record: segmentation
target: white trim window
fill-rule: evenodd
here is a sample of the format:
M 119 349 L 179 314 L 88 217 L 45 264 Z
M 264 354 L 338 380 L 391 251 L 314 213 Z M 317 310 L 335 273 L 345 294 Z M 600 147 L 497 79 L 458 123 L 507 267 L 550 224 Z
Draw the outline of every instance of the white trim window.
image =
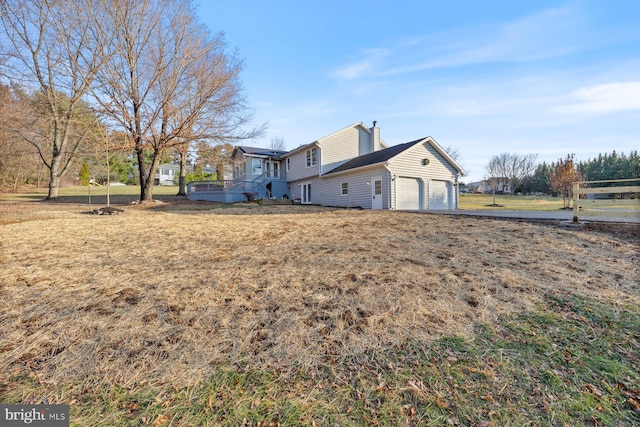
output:
M 306 168 L 317 165 L 317 147 L 315 147 L 308 150 L 306 150 Z
M 348 195 L 348 182 L 343 182 L 341 185 L 341 194 L 344 195 Z
M 286 171 L 289 172 L 290 170 L 290 158 L 286 158 L 286 162 L 285 160 L 286 166 Z

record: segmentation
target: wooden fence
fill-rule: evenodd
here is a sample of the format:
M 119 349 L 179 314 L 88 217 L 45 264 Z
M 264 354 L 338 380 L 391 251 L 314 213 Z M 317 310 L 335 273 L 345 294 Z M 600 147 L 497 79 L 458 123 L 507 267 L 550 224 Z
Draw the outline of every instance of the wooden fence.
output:
M 640 194 L 640 185 L 632 185 L 614 186 L 611 184 L 620 183 L 628 183 L 635 182 L 640 183 L 640 178 L 632 179 L 575 182 L 573 185 L 573 222 L 579 222 L 579 213 L 580 207 L 601 206 L 614 206 L 618 207 L 628 205 L 638 205 L 640 202 L 638 199 L 630 199 L 624 200 L 612 198 L 613 199 L 581 199 L 579 195 L 587 195 L 591 194 L 596 195 L 632 193 Z M 609 184 L 608 186 L 600 187 L 587 187 L 591 184 Z

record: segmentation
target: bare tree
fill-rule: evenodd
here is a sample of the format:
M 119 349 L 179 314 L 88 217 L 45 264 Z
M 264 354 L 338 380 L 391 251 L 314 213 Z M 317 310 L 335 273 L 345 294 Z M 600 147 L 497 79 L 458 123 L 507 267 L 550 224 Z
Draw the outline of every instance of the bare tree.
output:
M 231 157 L 233 153 L 234 147 L 231 143 L 227 142 L 219 143 L 212 143 L 206 140 L 201 140 L 195 145 L 198 165 L 206 166 L 206 165 L 215 167 L 216 171 L 216 179 L 220 180 L 229 179 L 225 175 L 225 166 L 229 166 L 233 167 L 233 162 Z
M 32 123 L 19 130 L 19 135 L 36 149 L 41 160 L 49 171 L 49 190 L 47 199 L 57 199 L 60 181 L 68 171 L 87 134 L 87 110 L 83 101 L 105 56 L 93 37 L 93 23 L 89 15 L 93 3 L 89 0 L 5 0 L 0 2 L 0 16 L 4 32 L 2 46 L 8 50 L 6 63 L 3 68 L 8 76 L 28 89 L 35 91 L 38 103 Z
M 11 187 L 14 192 L 23 184 L 33 181 L 39 170 L 39 160 L 33 148 L 22 138 L 16 132 L 27 120 L 32 114 L 23 93 L 11 87 L 0 83 L 0 187 Z
M 502 191 L 513 194 L 518 186 L 524 178 L 532 174 L 536 166 L 537 154 L 503 153 L 492 157 L 487 167 L 487 171 L 489 174 L 489 179 L 495 186 L 502 185 Z
M 109 29 L 104 35 L 110 59 L 99 75 L 99 84 L 95 92 L 96 98 L 104 107 L 115 125 L 130 135 L 138 160 L 141 201 L 152 201 L 153 178 L 160 160 L 168 149 L 203 139 L 214 141 L 225 141 L 259 135 L 264 129 L 244 130 L 251 117 L 247 112 L 239 80 L 242 63 L 234 53 L 227 52 L 223 34 L 213 35 L 196 21 L 196 13 L 191 1 L 177 0 L 124 0 L 117 2 L 103 0 L 105 27 Z M 149 166 L 144 161 L 147 153 L 152 160 Z
M 487 179 L 489 182 L 492 189 L 493 199 L 492 206 L 497 206 L 495 197 L 496 193 L 497 186 L 499 185 L 503 173 L 502 166 L 497 156 L 493 156 L 490 160 L 486 168 L 487 174 Z
M 448 146 L 444 148 L 444 151 L 453 159 L 457 162 L 461 162 L 462 156 L 459 150 L 459 149 L 456 148 L 452 146 Z
M 286 150 L 286 145 L 285 141 L 283 137 L 273 137 L 270 142 L 270 146 L 268 147 L 274 150 L 282 150 L 282 151 Z

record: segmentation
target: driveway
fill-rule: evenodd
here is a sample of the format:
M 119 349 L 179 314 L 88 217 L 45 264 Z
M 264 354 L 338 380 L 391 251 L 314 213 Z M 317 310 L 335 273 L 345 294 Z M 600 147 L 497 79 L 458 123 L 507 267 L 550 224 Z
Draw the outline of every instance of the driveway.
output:
M 565 211 L 529 211 L 507 210 L 431 210 L 424 212 L 457 215 L 461 215 L 487 217 L 509 219 L 522 219 L 540 221 L 550 221 L 569 222 L 573 220 L 573 212 L 569 210 Z M 587 212 L 580 212 L 580 222 L 595 222 L 614 223 L 637 224 L 640 226 L 640 211 L 636 210 L 599 211 L 591 210 Z

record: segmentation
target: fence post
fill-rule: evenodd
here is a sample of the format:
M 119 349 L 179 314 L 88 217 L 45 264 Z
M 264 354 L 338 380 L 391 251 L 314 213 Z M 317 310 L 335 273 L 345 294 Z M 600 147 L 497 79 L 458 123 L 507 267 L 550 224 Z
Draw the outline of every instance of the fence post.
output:
M 576 182 L 572 184 L 573 186 L 573 222 L 578 224 L 579 220 L 579 183 Z

